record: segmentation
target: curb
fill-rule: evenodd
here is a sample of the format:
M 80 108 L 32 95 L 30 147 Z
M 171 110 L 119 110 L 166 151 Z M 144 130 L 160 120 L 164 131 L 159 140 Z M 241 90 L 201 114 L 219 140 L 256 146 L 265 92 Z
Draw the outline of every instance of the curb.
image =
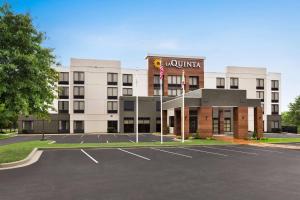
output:
M 32 151 L 25 159 L 18 161 L 8 163 L 4 163 L 0 164 L 0 170 L 2 170 L 18 168 L 30 165 L 38 161 L 40 157 L 43 152 L 42 150 L 38 150 L 38 148 L 34 148 Z

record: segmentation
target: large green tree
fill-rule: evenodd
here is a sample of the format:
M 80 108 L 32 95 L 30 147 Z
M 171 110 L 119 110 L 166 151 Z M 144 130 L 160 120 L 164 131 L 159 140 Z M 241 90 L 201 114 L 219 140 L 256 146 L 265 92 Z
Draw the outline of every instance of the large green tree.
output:
M 34 115 L 40 118 L 47 118 L 49 109 L 53 109 L 52 106 L 53 100 L 55 96 L 54 92 L 57 88 L 56 84 L 58 76 L 56 71 L 51 66 L 53 65 L 55 58 L 52 49 L 43 47 L 42 43 L 46 38 L 44 33 L 37 30 L 32 21 L 30 14 L 20 14 L 14 13 L 8 4 L 0 5 L 0 125 L 2 125 L 17 119 L 18 115 Z
M 289 110 L 286 112 L 282 113 L 282 120 L 284 125 L 294 125 L 300 127 L 300 96 L 299 96 L 295 98 L 295 101 L 290 103 L 289 106 Z

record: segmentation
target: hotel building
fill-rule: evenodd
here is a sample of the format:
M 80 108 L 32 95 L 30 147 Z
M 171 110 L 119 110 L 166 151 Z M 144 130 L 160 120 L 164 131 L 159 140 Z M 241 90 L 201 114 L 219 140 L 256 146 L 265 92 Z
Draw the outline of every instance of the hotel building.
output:
M 245 138 L 248 132 L 266 132 L 279 131 L 281 127 L 280 113 L 281 93 L 281 74 L 268 72 L 266 68 L 241 67 L 231 66 L 226 67 L 224 72 L 207 72 L 204 66 L 206 57 L 196 56 L 182 56 L 147 54 L 147 68 L 126 69 L 121 67 L 121 62 L 116 60 L 71 59 L 69 68 L 55 67 L 59 73 L 59 80 L 58 84 L 59 90 L 58 98 L 54 102 L 55 111 L 50 111 L 51 121 L 38 120 L 31 116 L 27 117 L 20 117 L 18 122 L 19 132 L 28 133 L 39 133 L 43 131 L 47 133 L 104 133 L 108 132 L 131 133 L 135 132 L 136 122 L 138 122 L 139 132 L 160 132 L 160 99 L 159 68 L 156 62 L 159 58 L 164 67 L 163 88 L 163 116 L 164 132 L 180 134 L 180 116 L 182 98 L 181 94 L 182 70 L 185 70 L 185 104 L 183 109 L 185 114 L 185 134 L 199 132 L 202 137 L 208 137 L 215 134 L 233 133 L 236 138 Z M 138 119 L 136 119 L 136 102 L 138 98 Z

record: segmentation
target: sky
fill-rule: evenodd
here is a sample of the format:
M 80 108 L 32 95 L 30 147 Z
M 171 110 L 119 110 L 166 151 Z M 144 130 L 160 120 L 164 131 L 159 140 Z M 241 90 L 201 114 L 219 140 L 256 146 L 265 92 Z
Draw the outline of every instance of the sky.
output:
M 212 72 L 223 72 L 227 66 L 266 67 L 270 72 L 282 72 L 282 111 L 288 110 L 288 105 L 300 92 L 300 1 L 296 0 L 250 0 L 130 0 L 13 0 L 6 0 L 16 12 L 21 13 L 29 12 L 33 18 L 34 23 L 39 30 L 45 32 L 47 37 L 44 46 L 53 48 L 58 62 L 68 66 L 71 57 L 80 58 L 107 59 L 121 60 L 123 68 L 146 68 L 145 56 L 149 53 L 171 54 L 201 56 L 206 56 L 205 71 Z

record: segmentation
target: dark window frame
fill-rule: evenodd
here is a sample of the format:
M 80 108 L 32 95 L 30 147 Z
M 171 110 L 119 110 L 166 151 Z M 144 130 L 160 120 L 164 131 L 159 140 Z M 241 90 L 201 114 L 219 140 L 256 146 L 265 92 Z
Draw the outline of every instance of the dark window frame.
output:
M 118 88 L 116 87 L 108 87 L 107 90 L 107 99 L 118 99 Z M 109 96 L 109 90 L 112 90 L 112 96 Z M 116 97 L 114 94 L 113 96 L 114 90 L 116 90 L 116 94 L 117 92 Z
M 85 102 L 83 101 L 74 101 L 73 104 L 73 112 L 76 113 L 84 113 L 85 111 Z M 79 103 L 79 109 L 75 109 L 75 103 Z M 83 104 L 83 109 L 80 109 L 81 105 L 82 102 Z
M 68 85 L 69 83 L 69 72 L 60 72 L 59 75 L 59 79 L 58 84 L 64 85 Z M 67 77 L 67 80 L 64 79 Z M 62 76 L 62 80 L 61 78 Z
M 118 113 L 118 101 L 107 101 L 107 113 L 112 114 Z M 112 103 L 112 108 L 113 108 L 115 103 L 116 105 L 117 108 L 116 109 L 109 109 L 110 105 L 109 107 L 109 104 Z
M 69 113 L 69 101 L 58 101 L 58 113 Z M 59 108 L 62 107 L 62 109 Z M 61 107 L 60 105 L 61 103 Z
M 85 73 L 82 71 L 74 71 L 73 74 L 73 83 L 76 84 L 84 84 L 85 82 Z M 83 80 L 79 80 L 80 75 L 84 75 L 82 76 L 83 78 Z M 77 77 L 78 75 L 78 80 L 76 80 L 77 78 L 75 80 L 76 74 L 78 74 Z
M 118 85 L 118 73 L 107 73 L 107 85 Z M 115 79 L 116 77 L 116 81 Z M 110 79 L 112 80 L 109 80 Z
M 133 75 L 131 74 L 123 74 L 122 77 L 123 86 L 132 86 L 133 84 Z M 131 81 L 129 81 L 129 77 L 131 77 Z
M 224 89 L 225 87 L 225 78 L 221 77 L 217 77 L 216 80 L 216 88 L 220 89 Z
M 73 98 L 76 99 L 84 99 L 85 95 L 85 87 L 83 86 L 74 86 L 73 89 Z M 79 90 L 78 93 L 80 94 L 74 94 L 78 92 L 75 92 L 76 88 L 77 89 Z M 81 94 L 81 89 L 83 89 L 83 94 Z

